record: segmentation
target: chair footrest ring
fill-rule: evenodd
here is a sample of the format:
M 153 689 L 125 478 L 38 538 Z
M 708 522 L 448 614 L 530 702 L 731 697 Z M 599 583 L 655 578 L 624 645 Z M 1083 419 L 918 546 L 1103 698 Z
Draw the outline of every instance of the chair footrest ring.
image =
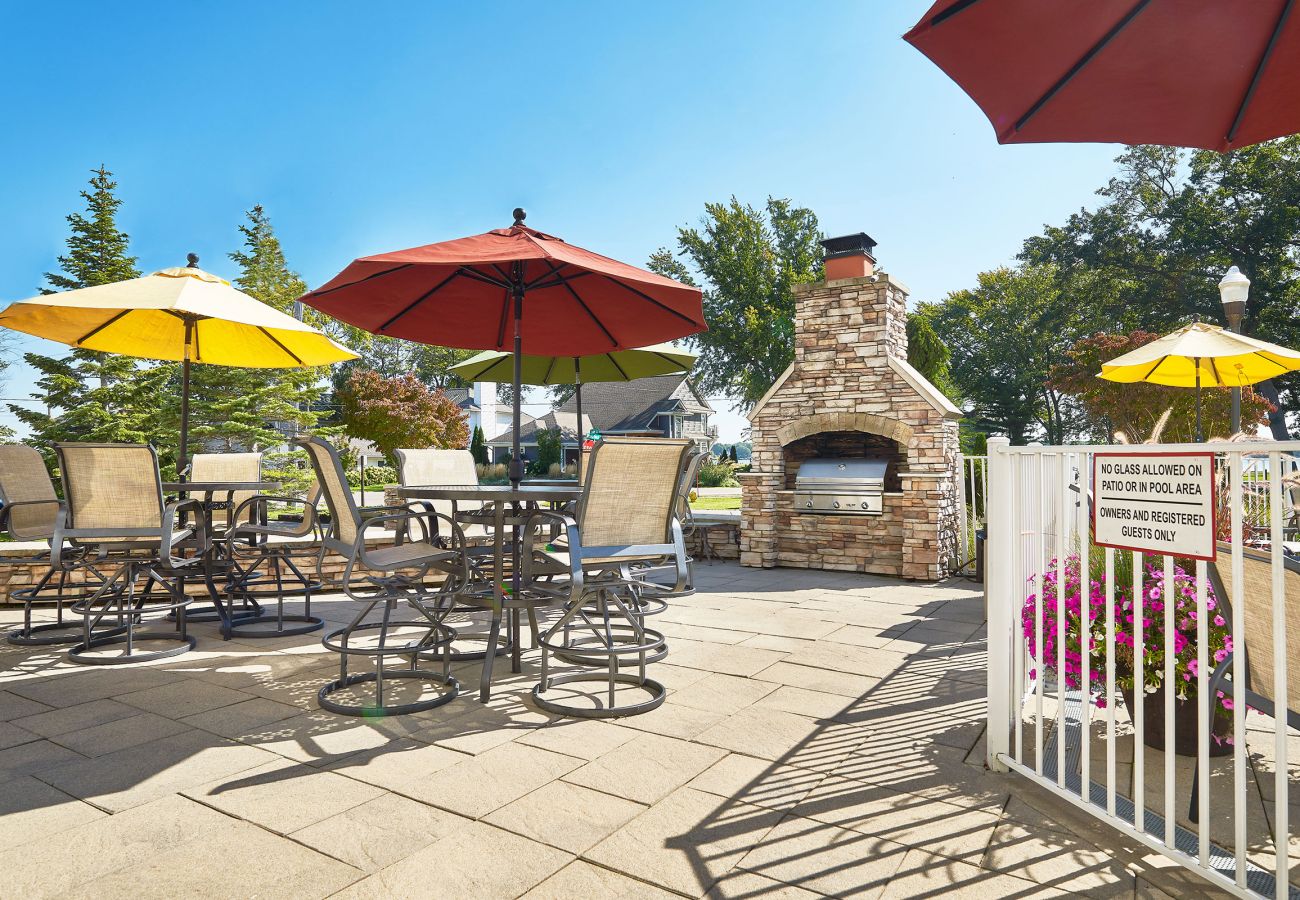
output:
M 126 643 L 126 635 L 122 633 L 92 639 L 88 644 L 82 641 L 67 651 L 69 659 L 80 664 L 91 665 L 122 665 L 143 662 L 177 656 L 193 650 L 196 645 L 196 639 L 192 636 L 181 637 L 177 635 L 153 634 L 137 634 L 132 636 L 133 649 L 131 653 L 118 656 L 100 656 L 90 655 L 92 651 L 109 645 Z M 136 644 L 162 641 L 176 643 L 177 646 L 164 650 L 140 651 L 133 648 Z
M 404 704 L 380 706 L 363 706 L 359 704 L 341 704 L 330 698 L 331 694 L 359 684 L 372 683 L 378 679 L 375 673 L 360 673 L 327 683 L 318 692 L 318 702 L 321 708 L 338 714 L 356 716 L 401 715 L 433 709 L 450 702 L 459 695 L 460 685 L 455 677 L 425 670 L 401 670 L 385 671 L 384 676 L 385 681 L 396 679 L 429 681 L 444 685 L 449 690 L 434 698 Z
M 368 623 L 352 628 L 342 628 L 328 634 L 322 639 L 322 645 L 333 652 L 353 656 L 383 657 L 392 656 L 406 656 L 433 651 L 454 641 L 457 635 L 456 630 L 444 624 L 437 624 L 426 621 L 397 621 Z M 405 627 L 418 628 L 427 634 L 436 633 L 434 640 L 428 642 L 427 637 L 398 644 L 391 644 L 383 647 L 373 646 L 358 647 L 342 645 L 335 640 L 345 634 L 352 636 L 386 629 L 390 630 Z
M 298 614 L 278 615 L 274 613 L 265 613 L 257 616 L 234 619 L 228 635 L 235 638 L 257 639 L 301 635 L 314 632 L 324 627 L 324 620 L 318 617 Z M 248 627 L 268 623 L 303 623 L 272 629 L 257 629 Z
M 659 707 L 666 699 L 666 689 L 660 682 L 634 674 L 619 672 L 614 675 L 614 682 L 639 687 L 650 693 L 650 698 L 641 703 L 615 707 L 582 707 L 551 701 L 544 698 L 540 683 L 533 688 L 531 695 L 535 704 L 544 711 L 558 715 L 579 718 L 613 718 L 646 713 Z M 587 672 L 555 674 L 549 678 L 549 686 L 578 683 L 599 683 L 607 688 L 610 679 L 608 673 Z
M 552 638 L 550 633 L 541 636 L 540 645 L 553 653 L 574 657 L 574 661 L 607 659 L 612 656 L 655 652 L 666 644 L 666 637 L 660 632 L 650 629 L 642 629 L 643 637 L 639 643 L 621 643 L 610 646 L 600 643 L 586 644 L 600 640 L 596 635 L 582 634 L 578 636 L 580 643 L 572 643 L 564 644 Z M 609 627 L 615 638 L 625 635 L 634 638 L 634 631 L 631 625 L 613 624 Z M 587 630 L 575 625 L 574 632 Z M 555 638 L 563 639 L 563 632 L 559 632 Z

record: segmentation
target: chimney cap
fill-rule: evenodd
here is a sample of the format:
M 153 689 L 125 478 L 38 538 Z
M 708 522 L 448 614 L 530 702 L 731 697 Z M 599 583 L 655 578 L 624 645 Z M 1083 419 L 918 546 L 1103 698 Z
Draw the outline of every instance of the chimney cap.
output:
M 831 259 L 855 256 L 865 256 L 874 262 L 873 250 L 878 243 L 864 232 L 854 234 L 824 239 L 820 242 L 825 250 L 825 259 Z

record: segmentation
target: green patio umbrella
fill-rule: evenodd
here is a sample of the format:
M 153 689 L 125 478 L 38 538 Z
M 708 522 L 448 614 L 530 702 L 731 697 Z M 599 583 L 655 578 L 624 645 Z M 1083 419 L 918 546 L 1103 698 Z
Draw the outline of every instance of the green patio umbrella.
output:
M 655 376 L 686 373 L 696 361 L 696 355 L 669 344 L 657 344 L 641 348 L 621 350 L 581 357 L 533 355 L 523 355 L 520 383 L 532 385 L 575 384 L 576 416 L 576 429 L 579 433 L 579 455 L 583 444 L 581 387 L 584 382 L 620 382 Z M 448 370 L 468 382 L 512 382 L 515 376 L 513 353 L 500 351 L 484 351 Z

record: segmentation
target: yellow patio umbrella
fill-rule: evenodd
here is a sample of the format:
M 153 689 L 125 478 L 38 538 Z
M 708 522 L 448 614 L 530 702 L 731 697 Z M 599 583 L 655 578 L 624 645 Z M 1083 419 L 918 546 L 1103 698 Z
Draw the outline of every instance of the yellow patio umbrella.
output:
M 1300 352 L 1232 332 L 1220 326 L 1198 322 L 1188 325 L 1104 364 L 1098 377 L 1121 383 L 1144 382 L 1176 387 L 1192 387 L 1196 388 L 1196 439 L 1201 440 L 1201 415 L 1200 390 L 1202 386 L 1223 387 L 1242 387 L 1300 369 Z
M 190 254 L 188 266 L 164 269 L 144 277 L 36 297 L 14 302 L 0 312 L 0 326 L 83 349 L 183 363 L 181 424 L 179 468 L 183 470 L 187 455 L 191 362 L 253 368 L 290 368 L 319 366 L 354 359 L 357 355 L 308 325 L 265 304 L 231 286 L 229 281 L 197 268 L 197 256 Z

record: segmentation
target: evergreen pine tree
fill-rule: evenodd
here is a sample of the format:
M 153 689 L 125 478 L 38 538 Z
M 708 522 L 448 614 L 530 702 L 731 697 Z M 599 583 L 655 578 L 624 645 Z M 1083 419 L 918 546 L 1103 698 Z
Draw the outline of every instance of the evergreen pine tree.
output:
M 470 446 L 470 451 L 476 463 L 482 465 L 488 464 L 489 457 L 484 433 L 481 426 L 475 426 Z
M 32 441 L 52 460 L 52 445 L 59 440 L 149 442 L 159 438 L 157 401 L 163 381 L 176 366 L 145 364 L 134 358 L 76 348 L 62 358 L 33 353 L 24 354 L 24 360 L 38 372 L 38 392 L 31 395 L 45 407 L 41 410 L 11 405 L 10 409 L 32 431 Z M 92 171 L 88 189 L 80 192 L 87 205 L 84 213 L 74 212 L 67 217 L 71 232 L 67 240 L 67 253 L 57 258 L 62 271 L 45 274 L 47 294 L 110 283 L 140 276 L 135 257 L 129 254 L 129 236 L 117 227 L 116 217 L 122 201 L 115 193 L 117 184 L 104 166 Z
M 296 369 L 259 369 L 195 364 L 192 369 L 191 394 L 191 451 L 211 450 L 219 452 L 264 449 L 284 443 L 285 435 L 310 428 L 318 418 L 311 405 L 321 396 L 324 373 L 320 368 Z M 242 291 L 282 312 L 292 314 L 295 300 L 307 291 L 304 280 L 289 268 L 280 243 L 263 208 L 259 204 L 247 212 L 247 222 L 239 227 L 244 239 L 243 247 L 228 255 L 241 269 L 232 282 Z M 179 402 L 175 404 L 176 424 L 179 429 Z M 171 396 L 179 397 L 179 385 Z

